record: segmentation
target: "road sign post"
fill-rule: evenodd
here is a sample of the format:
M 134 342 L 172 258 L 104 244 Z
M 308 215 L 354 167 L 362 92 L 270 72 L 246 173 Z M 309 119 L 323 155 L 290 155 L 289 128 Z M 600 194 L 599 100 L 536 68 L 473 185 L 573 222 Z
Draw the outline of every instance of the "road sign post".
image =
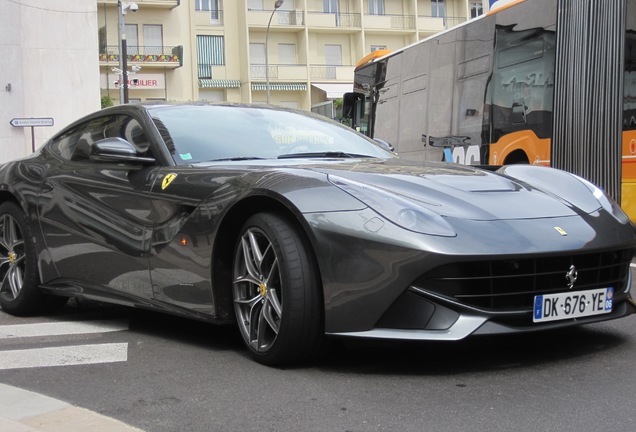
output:
M 35 152 L 35 144 L 34 127 L 49 127 L 54 125 L 54 119 L 49 117 L 45 118 L 15 118 L 10 121 L 10 124 L 14 127 L 31 127 L 32 145 L 32 152 Z

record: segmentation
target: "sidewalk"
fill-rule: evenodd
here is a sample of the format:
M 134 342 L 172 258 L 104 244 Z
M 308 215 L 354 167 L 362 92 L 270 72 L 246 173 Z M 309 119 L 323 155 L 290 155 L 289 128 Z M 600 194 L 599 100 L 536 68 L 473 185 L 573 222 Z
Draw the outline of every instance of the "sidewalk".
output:
M 32 392 L 0 383 L 0 431 L 8 432 L 143 432 L 143 431 L 116 420 L 82 408 L 71 405 L 65 402 Z

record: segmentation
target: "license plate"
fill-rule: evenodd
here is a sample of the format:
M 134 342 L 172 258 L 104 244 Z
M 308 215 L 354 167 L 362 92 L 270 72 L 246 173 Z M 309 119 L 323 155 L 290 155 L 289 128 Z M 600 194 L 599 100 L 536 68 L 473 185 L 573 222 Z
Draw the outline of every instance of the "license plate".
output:
M 613 294 L 613 288 L 605 288 L 592 290 L 544 295 L 535 296 L 534 301 L 534 307 L 533 322 L 543 322 L 590 316 L 608 313 L 612 312 Z

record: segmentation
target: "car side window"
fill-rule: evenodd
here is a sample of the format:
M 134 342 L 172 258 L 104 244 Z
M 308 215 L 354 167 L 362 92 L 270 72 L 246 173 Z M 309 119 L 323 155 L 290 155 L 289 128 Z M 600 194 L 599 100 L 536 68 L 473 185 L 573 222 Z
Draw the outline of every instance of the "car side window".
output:
M 152 156 L 152 151 L 150 147 L 150 143 L 145 132 L 139 122 L 135 119 L 129 116 L 123 115 L 112 115 L 94 119 L 75 128 L 71 131 L 59 137 L 53 142 L 51 147 L 52 151 L 65 159 L 80 162 L 85 162 L 89 161 L 90 151 L 91 145 L 100 140 L 107 138 L 117 137 L 125 139 L 136 147 L 139 156 Z

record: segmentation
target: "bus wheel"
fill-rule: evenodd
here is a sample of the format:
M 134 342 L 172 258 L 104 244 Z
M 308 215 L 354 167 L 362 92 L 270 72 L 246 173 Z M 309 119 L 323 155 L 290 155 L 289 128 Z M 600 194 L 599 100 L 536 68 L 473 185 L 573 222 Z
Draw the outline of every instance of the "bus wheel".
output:
M 529 164 L 529 160 L 527 156 L 524 152 L 520 150 L 516 150 L 506 157 L 504 164 L 506 165 L 517 164 Z

